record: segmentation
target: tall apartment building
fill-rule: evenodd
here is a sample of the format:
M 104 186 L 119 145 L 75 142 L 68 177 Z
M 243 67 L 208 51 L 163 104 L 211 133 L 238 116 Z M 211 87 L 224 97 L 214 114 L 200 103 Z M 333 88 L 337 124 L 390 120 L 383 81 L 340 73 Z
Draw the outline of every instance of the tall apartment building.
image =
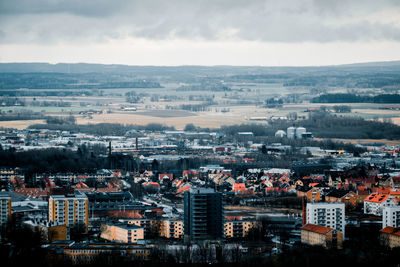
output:
M 324 203 L 318 202 L 320 203 L 307 203 L 306 222 L 307 224 L 311 224 L 323 226 L 331 228 L 336 230 L 342 233 L 344 240 L 345 236 L 345 203 Z
M 184 237 L 186 241 L 191 241 L 217 239 L 222 238 L 223 234 L 223 198 L 221 193 L 217 192 L 210 188 L 192 188 L 184 193 Z
M 6 223 L 11 216 L 11 198 L 9 197 L 0 197 L 0 225 Z
M 396 228 L 399 228 L 400 226 L 400 206 L 389 206 L 383 208 L 382 227 L 383 228 L 387 227 L 388 226 Z
M 70 193 L 58 195 L 51 195 L 49 199 L 49 221 L 64 223 L 66 226 L 71 227 L 77 224 L 84 224 L 87 231 L 88 225 L 88 199 L 84 193 L 77 191 L 72 192 L 74 193 Z

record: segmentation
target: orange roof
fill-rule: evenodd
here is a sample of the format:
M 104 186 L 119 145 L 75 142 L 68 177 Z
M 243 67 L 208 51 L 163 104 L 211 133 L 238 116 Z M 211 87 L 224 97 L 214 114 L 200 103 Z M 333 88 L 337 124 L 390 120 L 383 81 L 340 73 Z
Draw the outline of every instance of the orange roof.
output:
M 247 191 L 246 187 L 244 183 L 236 183 L 235 182 L 234 187 L 232 191 L 236 193 L 246 193 Z
M 145 182 L 144 181 L 143 186 L 149 186 L 160 187 L 159 183 L 155 182 Z
M 372 194 L 367 197 L 366 197 L 365 201 L 380 203 L 381 203 L 387 200 L 389 196 L 388 195 L 384 195 L 375 193 L 372 193 Z
M 390 195 L 399 195 L 400 197 L 400 190 L 392 190 L 391 192 L 390 190 Z
M 29 198 L 36 198 L 45 197 L 48 195 L 49 191 L 50 188 L 48 187 L 47 186 L 45 190 L 33 188 L 21 188 L 14 191 L 15 193 L 23 195 Z M 26 190 L 27 189 L 29 190 Z
M 304 230 L 321 234 L 326 234 L 333 230 L 332 228 L 322 226 L 318 225 L 310 224 L 306 224 L 300 229 L 303 230 Z
M 159 174 L 159 179 L 162 179 L 167 178 L 172 180 L 173 178 L 173 174 L 162 173 L 164 174 Z
M 192 187 L 190 185 L 186 185 L 178 189 L 177 190 L 178 193 L 184 192 L 190 189 Z
M 320 183 L 310 183 L 309 186 L 312 187 L 313 187 L 319 184 Z
M 388 226 L 384 228 L 380 231 L 383 233 L 391 234 L 393 235 L 400 236 L 400 228 L 396 228 Z
M 79 182 L 76 186 L 76 188 L 89 188 L 85 183 L 81 182 Z
M 389 187 L 387 188 L 374 188 L 373 191 L 380 194 L 389 194 L 391 189 L 393 188 Z

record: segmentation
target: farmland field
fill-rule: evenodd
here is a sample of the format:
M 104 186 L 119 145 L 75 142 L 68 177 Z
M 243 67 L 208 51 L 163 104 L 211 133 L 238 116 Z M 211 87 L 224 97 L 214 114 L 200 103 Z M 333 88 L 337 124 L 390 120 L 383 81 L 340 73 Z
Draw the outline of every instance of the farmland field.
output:
M 30 126 L 30 125 L 44 123 L 44 120 L 17 120 L 15 121 L 0 121 L 0 127 L 9 128 L 13 128 L 21 130 L 26 128 Z

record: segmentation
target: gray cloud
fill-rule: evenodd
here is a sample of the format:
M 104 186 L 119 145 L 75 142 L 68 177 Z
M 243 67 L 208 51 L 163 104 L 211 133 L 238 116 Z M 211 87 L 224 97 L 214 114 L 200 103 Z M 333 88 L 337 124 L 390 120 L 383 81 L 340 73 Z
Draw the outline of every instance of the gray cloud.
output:
M 140 0 L 136 1 L 118 0 L 68 0 L 0 0 L 0 43 L 22 43 L 89 42 L 125 38 L 129 36 L 158 40 L 179 38 L 188 39 L 217 40 L 243 40 L 277 42 L 300 42 L 309 41 L 320 42 L 343 41 L 393 40 L 400 41 L 400 26 L 386 21 L 385 11 L 400 7 L 400 1 L 394 0 L 285 0 L 197 0 Z M 381 11 L 378 21 L 371 22 L 367 17 Z M 400 20 L 400 15 L 392 20 Z

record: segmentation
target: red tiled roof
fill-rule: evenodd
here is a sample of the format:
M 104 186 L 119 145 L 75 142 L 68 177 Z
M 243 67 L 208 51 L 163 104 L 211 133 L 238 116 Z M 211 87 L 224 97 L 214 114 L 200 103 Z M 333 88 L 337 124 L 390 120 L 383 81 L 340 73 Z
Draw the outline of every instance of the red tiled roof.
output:
M 47 196 L 51 189 L 46 187 L 46 189 L 36 188 L 20 188 L 15 190 L 14 192 L 25 196 L 29 198 L 37 198 L 45 196 Z
M 365 201 L 380 203 L 384 202 L 389 197 L 388 195 L 384 195 L 375 193 L 372 193 L 372 194 L 367 197 L 366 197 Z
M 177 189 L 177 193 L 185 192 L 186 191 L 190 189 L 191 187 L 191 185 L 186 185 L 184 186 L 183 186 Z
M 245 184 L 243 183 L 236 183 L 235 182 L 234 187 L 232 191 L 238 194 L 239 193 L 245 194 L 249 191 L 246 188 Z
M 380 194 L 389 194 L 391 189 L 393 188 L 389 187 L 387 188 L 374 188 L 373 191 Z
M 144 181 L 143 186 L 151 186 L 159 188 L 160 187 L 159 183 L 155 182 L 145 182 Z
M 164 174 L 159 174 L 159 179 L 161 179 L 168 178 L 172 180 L 173 178 L 173 174 L 162 173 Z
M 383 233 L 391 234 L 393 235 L 400 236 L 400 228 L 396 228 L 388 226 L 384 228 L 380 231 Z
M 391 192 L 390 190 L 390 195 L 400 196 L 400 190 L 392 190 Z
M 322 226 L 318 225 L 310 224 L 306 224 L 300 229 L 303 230 L 304 230 L 321 234 L 326 234 L 333 230 L 332 228 Z

